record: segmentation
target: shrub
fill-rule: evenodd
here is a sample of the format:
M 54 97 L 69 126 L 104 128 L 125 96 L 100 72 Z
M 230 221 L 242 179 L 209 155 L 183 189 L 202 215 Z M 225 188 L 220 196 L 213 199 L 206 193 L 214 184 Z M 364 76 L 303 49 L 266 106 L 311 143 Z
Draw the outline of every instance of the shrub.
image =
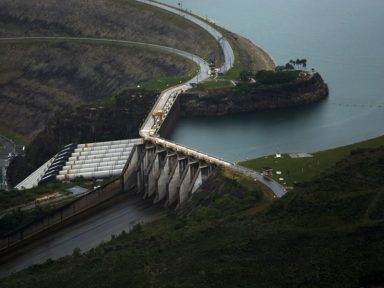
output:
M 272 71 L 262 70 L 257 72 L 255 76 L 257 81 L 262 84 L 266 84 L 269 85 L 287 83 L 291 82 L 296 81 L 300 71 Z

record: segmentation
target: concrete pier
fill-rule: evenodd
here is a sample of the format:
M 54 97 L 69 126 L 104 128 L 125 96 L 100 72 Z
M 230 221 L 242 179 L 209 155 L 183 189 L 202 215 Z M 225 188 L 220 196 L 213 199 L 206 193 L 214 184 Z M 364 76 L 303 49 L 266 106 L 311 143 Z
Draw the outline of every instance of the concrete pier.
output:
M 153 198 L 154 203 L 164 201 L 164 206 L 168 207 L 174 205 L 178 206 L 186 201 L 192 193 L 196 191 L 201 186 L 212 170 L 212 165 L 188 155 L 163 147 L 160 145 L 155 145 L 151 142 L 146 142 L 143 144 L 137 145 L 131 156 L 124 178 L 124 183 L 125 187 L 134 187 L 136 192 L 143 195 L 143 198 Z

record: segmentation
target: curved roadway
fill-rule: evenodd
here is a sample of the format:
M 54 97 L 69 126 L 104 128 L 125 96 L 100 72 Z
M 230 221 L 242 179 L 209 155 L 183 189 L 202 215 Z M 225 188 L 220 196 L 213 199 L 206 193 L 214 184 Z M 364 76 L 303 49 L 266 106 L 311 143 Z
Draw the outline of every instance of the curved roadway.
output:
M 177 14 L 192 22 L 196 24 L 206 31 L 219 42 L 225 59 L 223 65 L 220 69 L 223 73 L 227 72 L 231 68 L 233 67 L 234 62 L 235 58 L 233 50 L 231 46 L 224 36 L 217 30 L 206 22 L 203 21 L 199 18 L 191 14 L 185 12 L 176 8 L 163 4 L 146 0 L 136 0 L 136 1 L 157 7 L 161 9 L 166 10 L 172 13 Z

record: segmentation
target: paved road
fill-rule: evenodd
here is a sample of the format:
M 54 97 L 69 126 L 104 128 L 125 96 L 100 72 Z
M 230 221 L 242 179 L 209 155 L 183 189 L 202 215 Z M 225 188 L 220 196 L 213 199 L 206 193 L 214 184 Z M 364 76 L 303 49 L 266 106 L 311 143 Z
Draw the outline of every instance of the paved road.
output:
M 205 30 L 215 38 L 219 43 L 222 49 L 224 55 L 225 61 L 221 68 L 221 72 L 226 72 L 233 67 L 235 59 L 233 49 L 229 43 L 217 29 L 210 25 L 206 22 L 195 16 L 181 11 L 176 8 L 163 4 L 146 0 L 136 0 L 136 1 L 157 7 L 166 10 L 175 14 L 180 15 L 186 19 L 196 24 Z
M 110 240 L 112 234 L 116 235 L 120 234 L 123 230 L 128 231 L 136 224 L 155 220 L 164 216 L 166 212 L 161 205 L 153 205 L 151 201 L 142 200 L 140 196 L 131 196 L 125 195 L 113 201 L 119 200 L 117 203 L 89 217 L 51 234 L 17 250 L 17 255 L 11 255 L 1 261 L 6 263 L 0 263 L 0 277 L 4 277 L 14 272 L 19 271 L 32 265 L 44 263 L 48 258 L 56 259 L 72 253 L 75 247 L 79 247 L 82 251 L 86 251 L 100 244 L 101 242 Z
M 286 191 L 286 189 L 276 181 L 267 179 L 263 177 L 261 173 L 255 171 L 236 164 L 233 164 L 229 169 L 236 172 L 243 174 L 252 178 L 262 183 L 271 189 L 274 193 L 277 198 L 280 198 L 285 195 Z

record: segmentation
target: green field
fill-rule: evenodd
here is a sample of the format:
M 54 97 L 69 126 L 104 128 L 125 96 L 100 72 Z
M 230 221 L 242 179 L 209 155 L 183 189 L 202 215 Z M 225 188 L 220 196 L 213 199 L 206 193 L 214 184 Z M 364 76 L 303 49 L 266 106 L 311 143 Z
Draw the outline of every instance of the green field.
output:
M 168 77 L 150 81 L 142 83 L 138 83 L 135 87 L 149 90 L 164 90 L 173 86 L 179 85 L 187 81 L 193 77 L 194 76 L 178 76 L 176 77 Z
M 197 85 L 196 89 L 202 88 L 207 89 L 224 88 L 233 87 L 233 84 L 228 80 L 226 80 L 224 79 L 220 77 L 216 79 L 207 80 Z
M 245 161 L 238 163 L 241 165 L 257 171 L 261 171 L 263 167 L 271 167 L 274 171 L 273 179 L 287 186 L 291 186 L 297 183 L 311 180 L 318 176 L 323 172 L 348 155 L 354 150 L 358 148 L 367 148 L 378 147 L 384 145 L 384 136 L 357 143 L 328 150 L 312 153 L 313 157 L 307 158 L 292 158 L 287 154 L 282 154 L 280 158 L 276 158 L 275 155 L 271 155 Z M 281 171 L 282 175 L 277 175 L 275 171 Z M 279 181 L 279 178 L 284 178 L 284 181 Z

